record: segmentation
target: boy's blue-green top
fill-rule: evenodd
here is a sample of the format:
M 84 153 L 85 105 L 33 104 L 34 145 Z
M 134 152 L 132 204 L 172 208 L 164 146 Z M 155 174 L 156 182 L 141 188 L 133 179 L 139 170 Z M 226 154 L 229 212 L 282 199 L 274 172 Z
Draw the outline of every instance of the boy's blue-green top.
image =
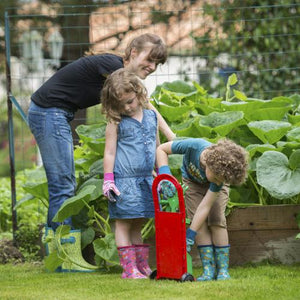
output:
M 203 151 L 212 144 L 204 139 L 198 138 L 188 138 L 190 139 L 179 140 L 173 141 L 171 149 L 173 154 L 183 154 L 183 164 L 181 168 L 182 176 L 184 178 L 189 179 L 196 182 L 203 183 L 207 183 L 208 181 L 205 174 L 205 170 L 200 166 L 200 156 Z

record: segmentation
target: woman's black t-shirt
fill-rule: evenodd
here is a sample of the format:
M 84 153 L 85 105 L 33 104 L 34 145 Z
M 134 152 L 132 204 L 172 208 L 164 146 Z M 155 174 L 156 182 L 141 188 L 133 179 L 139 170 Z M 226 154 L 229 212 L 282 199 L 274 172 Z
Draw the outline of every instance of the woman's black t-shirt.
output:
M 57 107 L 75 112 L 76 110 L 89 107 L 100 103 L 100 93 L 107 76 L 116 70 L 123 67 L 123 62 L 122 57 L 112 54 L 102 54 L 83 57 L 67 65 L 59 70 L 42 85 L 32 96 L 32 101 L 39 106 L 47 108 L 50 107 Z

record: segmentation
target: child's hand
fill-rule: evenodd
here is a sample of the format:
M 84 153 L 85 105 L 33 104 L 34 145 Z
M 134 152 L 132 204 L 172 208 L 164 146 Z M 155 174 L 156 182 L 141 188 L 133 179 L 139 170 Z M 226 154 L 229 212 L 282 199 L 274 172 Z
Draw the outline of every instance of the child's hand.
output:
M 114 181 L 104 181 L 103 186 L 103 194 L 112 202 L 116 202 L 116 196 L 119 196 L 120 194 L 119 190 L 118 189 L 115 185 Z
M 105 173 L 104 175 L 103 190 L 103 194 L 112 202 L 116 202 L 116 196 L 120 196 L 120 192 L 116 186 L 114 181 L 114 177 L 112 173 Z
M 197 234 L 197 232 L 189 228 L 188 228 L 186 232 L 186 246 L 188 254 L 190 252 L 192 247 L 194 244 L 195 238 Z

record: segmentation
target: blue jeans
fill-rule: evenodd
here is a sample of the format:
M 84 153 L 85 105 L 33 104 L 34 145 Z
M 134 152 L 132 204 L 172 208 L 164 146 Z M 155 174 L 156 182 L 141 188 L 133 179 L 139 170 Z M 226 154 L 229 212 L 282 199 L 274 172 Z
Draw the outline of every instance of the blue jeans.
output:
M 71 128 L 69 122 L 73 120 L 74 116 L 74 112 L 70 112 L 57 108 L 44 108 L 36 105 L 32 100 L 28 112 L 29 126 L 34 136 L 39 147 L 48 182 L 49 204 L 47 222 L 49 226 L 55 230 L 60 224 L 51 221 L 65 200 L 75 195 L 76 184 L 75 171 L 73 152 L 73 142 Z M 70 217 L 62 223 L 72 226 Z

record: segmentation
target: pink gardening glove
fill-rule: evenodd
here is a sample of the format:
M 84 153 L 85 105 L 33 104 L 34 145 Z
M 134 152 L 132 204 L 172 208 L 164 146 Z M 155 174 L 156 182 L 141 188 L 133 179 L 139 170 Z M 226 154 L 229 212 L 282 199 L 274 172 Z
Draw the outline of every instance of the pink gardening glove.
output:
M 118 189 L 115 184 L 114 178 L 114 174 L 112 173 L 105 173 L 104 175 L 103 190 L 103 194 L 112 202 L 116 202 L 116 196 L 119 196 L 120 194 L 119 190 Z

